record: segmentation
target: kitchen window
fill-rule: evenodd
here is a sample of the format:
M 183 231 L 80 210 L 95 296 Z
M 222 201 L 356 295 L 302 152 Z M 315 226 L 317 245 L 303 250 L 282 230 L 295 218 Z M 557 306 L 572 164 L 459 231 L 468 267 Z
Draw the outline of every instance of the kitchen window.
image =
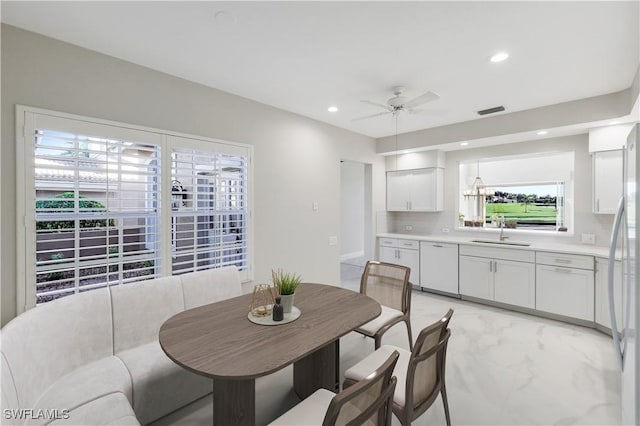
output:
M 18 107 L 19 129 L 24 129 L 18 144 L 18 210 L 26 225 L 18 229 L 18 311 L 22 311 L 57 298 L 94 289 L 175 274 L 232 265 L 237 266 L 243 279 L 249 279 L 250 263 L 250 222 L 249 184 L 251 149 L 246 145 L 176 135 L 154 129 L 145 129 L 130 125 Z
M 520 231 L 571 232 L 573 220 L 573 174 L 574 156 L 572 152 L 563 152 L 467 161 L 459 163 L 459 216 L 458 227 L 464 229 L 473 228 L 477 230 L 495 228 L 502 226 Z

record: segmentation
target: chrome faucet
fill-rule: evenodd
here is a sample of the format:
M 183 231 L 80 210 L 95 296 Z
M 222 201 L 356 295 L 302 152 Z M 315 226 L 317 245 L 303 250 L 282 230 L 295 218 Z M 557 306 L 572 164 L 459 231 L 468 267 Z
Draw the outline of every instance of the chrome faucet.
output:
M 500 215 L 500 233 L 499 240 L 502 241 L 503 241 L 508 238 L 508 237 L 504 235 L 505 222 L 505 218 L 503 214 L 501 217 Z

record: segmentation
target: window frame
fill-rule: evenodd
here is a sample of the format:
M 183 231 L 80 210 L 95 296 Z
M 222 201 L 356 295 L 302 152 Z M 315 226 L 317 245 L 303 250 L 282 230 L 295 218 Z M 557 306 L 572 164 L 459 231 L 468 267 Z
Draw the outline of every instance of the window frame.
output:
M 462 166 L 475 170 L 478 175 L 476 168 L 480 167 L 479 173 L 487 189 L 503 186 L 522 186 L 548 184 L 563 184 L 562 204 L 559 208 L 562 212 L 562 227 L 567 227 L 566 231 L 559 231 L 557 225 L 555 230 L 551 229 L 537 229 L 517 228 L 509 229 L 509 233 L 524 234 L 563 236 L 569 237 L 575 235 L 575 211 L 573 207 L 575 196 L 575 151 L 552 151 L 550 152 L 517 154 L 488 158 L 466 158 L 458 161 L 456 173 L 457 186 L 456 193 L 456 216 L 454 228 L 456 231 L 469 232 L 500 232 L 499 228 L 492 227 L 483 222 L 483 226 L 464 226 L 459 214 L 465 214 L 462 203 L 467 203 L 464 193 L 468 189 L 463 178 Z M 486 171 L 483 175 L 483 166 L 485 169 L 493 163 L 499 163 L 505 161 L 523 161 L 545 158 L 556 155 L 560 156 L 569 155 L 571 159 L 571 168 L 557 176 L 531 176 L 527 178 L 522 176 L 506 182 L 504 178 L 488 177 Z M 465 217 L 465 220 L 474 219 Z M 470 175 L 467 171 L 466 178 Z M 486 199 L 484 205 L 486 209 Z
M 155 128 L 32 107 L 16 104 L 16 223 L 16 306 L 18 315 L 36 305 L 36 286 L 31 279 L 35 270 L 34 248 L 36 241 L 29 241 L 35 234 L 35 215 L 31 215 L 33 201 L 29 196 L 33 189 L 26 185 L 35 185 L 33 144 L 31 139 L 35 126 L 35 117 L 42 116 L 85 122 L 89 125 L 108 126 L 115 133 L 129 134 L 135 132 L 152 136 L 159 139 L 161 170 L 161 199 L 159 215 L 159 234 L 161 247 L 159 277 L 172 276 L 171 225 L 171 148 L 196 149 L 200 147 L 211 150 L 217 147 L 227 152 L 238 152 L 247 157 L 247 177 L 246 181 L 247 223 L 246 227 L 247 247 L 247 267 L 240 275 L 242 282 L 253 281 L 254 249 L 253 202 L 253 163 L 254 149 L 252 145 Z

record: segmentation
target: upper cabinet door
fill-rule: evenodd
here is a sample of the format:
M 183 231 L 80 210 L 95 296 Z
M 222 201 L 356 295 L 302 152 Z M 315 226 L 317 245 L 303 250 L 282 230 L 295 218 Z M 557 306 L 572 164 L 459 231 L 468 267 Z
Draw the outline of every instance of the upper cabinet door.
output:
M 413 170 L 412 177 L 412 184 L 410 188 L 411 192 L 411 210 L 422 211 L 436 211 L 436 168 L 430 168 L 428 169 L 423 169 Z
M 623 150 L 593 152 L 593 213 L 600 214 L 615 214 L 618 202 L 622 194 L 623 182 L 622 178 L 623 158 Z
M 437 168 L 426 168 L 424 169 L 418 169 L 402 171 L 393 171 L 387 172 L 387 211 L 441 211 L 443 207 L 443 169 Z
M 387 173 L 387 211 L 405 211 L 409 210 L 410 192 L 409 188 L 411 179 L 411 171 L 391 171 Z

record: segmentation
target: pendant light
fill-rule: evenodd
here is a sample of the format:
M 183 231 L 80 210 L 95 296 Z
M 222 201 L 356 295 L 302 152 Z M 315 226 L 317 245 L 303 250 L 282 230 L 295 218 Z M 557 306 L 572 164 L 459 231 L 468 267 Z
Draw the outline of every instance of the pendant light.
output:
M 474 220 L 475 224 L 474 226 L 482 226 L 485 219 L 484 209 L 485 203 L 485 199 L 487 195 L 493 195 L 493 191 L 486 186 L 480 176 L 479 169 L 479 159 L 477 162 L 477 167 L 476 176 L 469 190 L 465 190 L 463 194 L 465 198 L 472 197 L 475 199 L 475 211 L 476 215 Z

